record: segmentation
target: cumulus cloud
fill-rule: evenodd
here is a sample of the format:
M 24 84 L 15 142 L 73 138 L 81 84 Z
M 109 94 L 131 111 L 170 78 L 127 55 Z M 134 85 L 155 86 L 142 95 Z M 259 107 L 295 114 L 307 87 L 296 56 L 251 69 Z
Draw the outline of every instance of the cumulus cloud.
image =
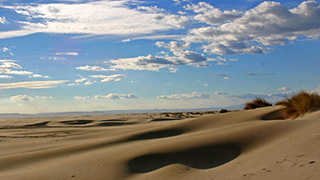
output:
M 73 82 L 75 83 L 71 83 L 66 86 L 84 85 L 92 85 L 93 83 L 90 79 L 82 77 L 79 79 L 77 79 Z
M 180 94 L 166 95 L 162 95 L 157 97 L 158 99 L 165 100 L 180 100 L 197 99 L 202 99 L 209 98 L 209 94 L 202 94 L 197 92 L 193 92 L 190 94 Z
M 78 56 L 78 53 L 76 52 L 58 52 L 54 54 L 59 55 L 75 56 Z
M 35 96 L 36 99 L 42 100 L 53 99 L 53 96 Z
M 0 24 L 6 24 L 7 22 L 6 18 L 3 16 L 4 17 L 0 17 Z
M 33 98 L 29 96 L 25 95 L 17 95 L 15 96 L 11 96 L 10 98 L 11 100 L 26 101 L 33 101 Z
M 217 92 L 216 90 L 215 95 L 222 95 L 220 96 L 224 95 L 227 95 L 227 93 L 218 91 Z
M 80 83 L 88 80 L 87 78 L 82 78 L 80 79 L 76 79 L 75 81 L 76 83 Z
M 130 5 L 140 4 L 138 1 L 130 0 L 120 0 L 116 1 L 102 0 L 101 1 L 73 3 L 69 4 L 63 3 L 43 3 L 39 4 L 35 3 L 31 4 L 17 4 L 9 6 L 0 5 L 4 8 L 15 11 L 15 13 L 25 16 L 25 20 L 19 20 L 20 26 L 23 28 L 15 32 L 11 31 L 0 33 L 0 38 L 7 36 L 2 33 L 7 33 L 7 35 L 18 33 L 16 36 L 23 35 L 23 33 L 18 31 L 27 31 L 31 33 L 41 32 L 46 33 L 58 33 L 79 34 L 102 35 L 126 35 L 149 34 L 159 31 L 165 31 L 171 29 L 183 28 L 188 21 L 188 17 L 166 13 L 155 7 L 143 7 L 135 8 Z M 36 19 L 39 21 L 30 21 Z
M 12 79 L 14 77 L 7 75 L 0 75 L 0 79 Z
M 233 20 L 240 17 L 243 13 L 243 12 L 235 10 L 227 11 L 229 10 L 221 11 L 220 9 L 216 8 L 208 3 L 204 2 L 200 2 L 197 4 L 189 4 L 184 7 L 187 10 L 191 10 L 199 14 L 195 16 L 194 15 L 194 19 L 199 21 L 205 23 L 212 25 L 217 25 L 224 22 L 228 21 Z
M 88 85 L 86 86 L 91 85 L 94 83 L 90 81 L 88 81 L 84 83 L 84 85 Z
M 115 71 L 115 69 L 113 68 L 107 69 L 102 67 L 96 66 L 91 66 L 88 65 L 84 66 L 80 66 L 75 68 L 78 70 L 93 71 Z
M 221 77 L 225 80 L 228 80 L 229 78 L 227 74 L 217 74 L 215 75 Z
M 297 8 L 289 9 L 278 2 L 274 2 L 266 1 L 255 7 L 245 12 L 241 13 L 242 15 L 226 23 L 222 23 L 218 25 L 196 28 L 190 30 L 189 35 L 184 38 L 185 42 L 189 42 L 208 43 L 203 46 L 204 52 L 222 55 L 250 53 L 257 54 L 267 53 L 272 46 L 277 45 L 283 45 L 289 41 L 293 41 L 301 37 L 305 37 L 318 38 L 320 35 L 320 4 L 314 0 L 309 0 L 301 3 Z M 204 10 L 199 10 L 201 21 L 211 24 L 214 23 L 210 20 L 203 17 L 203 12 L 208 11 L 205 7 Z
M 38 74 L 33 74 L 28 77 L 30 78 L 43 78 L 48 79 L 49 77 L 50 76 L 45 76 Z
M 102 95 L 95 95 L 94 98 L 97 99 L 104 99 L 108 100 L 110 99 L 114 100 L 125 99 L 137 99 L 137 97 L 135 95 L 131 94 L 118 94 L 110 93 L 112 94 Z
M 105 82 L 116 81 L 121 81 L 123 77 L 124 78 L 127 76 L 123 74 L 114 74 L 112 75 L 92 75 L 89 77 L 102 79 L 101 82 Z
M 18 71 L 13 69 L 22 69 L 22 67 L 13 60 L 0 60 L 0 74 L 4 74 L 17 75 L 29 75 L 33 74 L 32 72 L 28 71 Z
M 92 99 L 88 96 L 83 97 L 81 96 L 74 96 L 74 99 L 77 100 L 87 100 Z
M 216 65 L 220 66 L 224 65 L 228 65 L 228 62 L 235 62 L 239 60 L 235 58 L 231 59 L 226 58 L 224 57 L 218 56 L 215 58 L 209 58 L 206 60 L 211 61 L 216 61 L 217 63 Z
M 177 72 L 177 69 L 171 66 L 184 65 L 189 65 L 197 67 L 203 67 L 209 65 L 206 63 L 207 59 L 204 54 L 200 54 L 196 52 L 188 50 L 191 44 L 187 43 L 182 44 L 182 43 L 176 41 L 172 41 L 168 43 L 163 42 L 159 41 L 155 43 L 159 47 L 168 49 L 173 55 L 155 56 L 151 55 L 134 57 L 135 58 L 122 58 L 114 60 L 110 60 L 107 62 L 111 63 L 110 67 L 116 69 L 122 69 L 141 70 L 158 71 L 163 68 L 168 68 L 170 72 L 174 73 Z
M 18 88 L 35 89 L 53 88 L 60 84 L 67 82 L 67 80 L 57 80 L 55 81 L 27 81 L 23 82 L 5 83 L 0 83 L 0 90 L 3 89 L 13 89 Z

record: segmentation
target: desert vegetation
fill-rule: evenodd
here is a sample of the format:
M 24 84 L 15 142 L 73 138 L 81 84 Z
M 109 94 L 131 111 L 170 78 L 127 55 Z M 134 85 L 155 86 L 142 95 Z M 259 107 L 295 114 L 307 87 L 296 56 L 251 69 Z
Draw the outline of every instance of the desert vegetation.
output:
M 246 103 L 244 109 L 246 110 L 250 109 L 254 109 L 264 107 L 271 106 L 273 105 L 264 99 L 262 98 L 258 98 L 258 97 L 253 100 L 253 101 Z
M 317 93 L 313 93 L 304 91 L 300 91 L 294 95 L 290 98 L 286 98 L 285 100 L 277 102 L 276 105 L 282 105 L 285 107 L 281 110 L 282 112 L 282 116 L 287 119 L 294 119 L 308 112 L 310 112 L 319 108 L 320 108 L 320 95 Z

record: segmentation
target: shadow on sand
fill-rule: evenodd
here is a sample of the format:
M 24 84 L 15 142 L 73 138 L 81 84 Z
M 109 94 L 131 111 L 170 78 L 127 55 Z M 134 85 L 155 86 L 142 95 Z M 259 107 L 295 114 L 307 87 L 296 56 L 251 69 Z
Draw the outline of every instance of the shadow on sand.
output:
M 198 169 L 208 169 L 220 166 L 234 159 L 239 156 L 241 152 L 240 148 L 236 145 L 230 145 L 226 144 L 224 145 L 210 145 L 189 149 L 176 152 L 169 153 L 149 154 L 137 157 L 131 160 L 127 163 L 129 170 L 134 173 L 147 173 L 153 171 L 171 164 L 177 164 L 175 163 L 183 164 L 190 167 Z

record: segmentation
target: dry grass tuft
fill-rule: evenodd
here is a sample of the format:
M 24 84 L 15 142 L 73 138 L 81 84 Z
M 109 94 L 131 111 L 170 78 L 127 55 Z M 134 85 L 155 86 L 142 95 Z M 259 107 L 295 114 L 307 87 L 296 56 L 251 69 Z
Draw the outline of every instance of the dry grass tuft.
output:
M 250 102 L 246 103 L 244 109 L 246 110 L 250 109 L 254 109 L 268 106 L 272 106 L 273 105 L 264 99 L 262 98 L 256 98 L 256 99 Z
M 287 98 L 284 100 L 276 103 L 276 105 L 281 105 L 285 106 L 282 110 L 282 114 L 284 118 L 289 119 L 294 119 L 306 113 L 316 109 L 316 108 L 320 108 L 320 95 L 316 93 L 313 93 L 302 91 L 294 95 L 290 98 Z

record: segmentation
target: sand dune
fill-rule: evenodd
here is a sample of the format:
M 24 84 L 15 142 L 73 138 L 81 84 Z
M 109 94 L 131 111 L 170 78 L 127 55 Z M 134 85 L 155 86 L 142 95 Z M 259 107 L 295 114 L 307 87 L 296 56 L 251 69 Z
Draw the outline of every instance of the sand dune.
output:
M 212 180 L 245 179 L 297 179 L 320 179 L 320 112 L 316 111 L 296 120 L 282 120 L 279 112 L 280 106 L 252 110 L 231 112 L 227 113 L 199 115 L 189 118 L 163 117 L 159 114 L 138 114 L 72 117 L 13 119 L 0 119 L 0 179 L 7 180 L 80 179 L 115 180 L 128 179 L 132 180 L 145 179 L 195 179 Z

